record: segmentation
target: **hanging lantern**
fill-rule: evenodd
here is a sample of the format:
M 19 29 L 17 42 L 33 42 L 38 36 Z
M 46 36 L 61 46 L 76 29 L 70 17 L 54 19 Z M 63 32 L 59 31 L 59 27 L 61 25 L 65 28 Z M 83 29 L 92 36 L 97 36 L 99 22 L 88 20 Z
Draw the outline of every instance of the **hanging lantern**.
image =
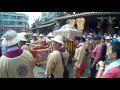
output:
M 83 18 L 78 18 L 76 19 L 77 29 L 83 31 L 84 29 L 85 19 Z

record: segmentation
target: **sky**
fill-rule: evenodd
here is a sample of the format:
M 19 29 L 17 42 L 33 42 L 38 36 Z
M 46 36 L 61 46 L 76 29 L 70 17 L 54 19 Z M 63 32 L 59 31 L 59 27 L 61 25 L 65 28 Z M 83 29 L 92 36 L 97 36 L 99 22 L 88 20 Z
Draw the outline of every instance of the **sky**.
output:
M 33 22 L 34 24 L 34 20 L 40 16 L 41 16 L 41 12 L 15 12 L 17 13 L 21 13 L 25 14 L 29 16 L 29 19 L 28 21 L 30 28 Z

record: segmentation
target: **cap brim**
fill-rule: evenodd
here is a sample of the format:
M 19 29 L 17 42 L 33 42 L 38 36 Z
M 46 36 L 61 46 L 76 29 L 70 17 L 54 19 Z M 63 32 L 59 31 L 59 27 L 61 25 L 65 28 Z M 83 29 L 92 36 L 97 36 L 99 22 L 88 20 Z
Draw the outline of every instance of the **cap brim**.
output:
M 57 39 L 54 38 L 50 40 L 57 42 L 61 44 L 65 44 L 64 43 Z

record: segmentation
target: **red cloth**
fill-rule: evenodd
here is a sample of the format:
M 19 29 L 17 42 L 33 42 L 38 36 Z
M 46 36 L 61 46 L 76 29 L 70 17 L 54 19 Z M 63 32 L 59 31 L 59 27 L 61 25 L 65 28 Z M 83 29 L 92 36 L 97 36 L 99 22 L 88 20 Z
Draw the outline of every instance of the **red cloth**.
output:
M 100 77 L 101 78 L 120 78 L 120 66 L 118 67 L 116 67 L 110 70 L 105 74 Z
M 17 50 L 9 52 L 6 52 L 4 55 L 9 58 L 14 58 L 20 56 L 23 52 L 23 50 L 21 49 L 17 49 Z
M 80 67 L 81 68 L 77 68 L 76 71 L 76 77 L 79 78 L 82 74 L 83 76 L 84 71 L 85 73 L 86 68 L 86 64 L 87 63 L 83 62 Z

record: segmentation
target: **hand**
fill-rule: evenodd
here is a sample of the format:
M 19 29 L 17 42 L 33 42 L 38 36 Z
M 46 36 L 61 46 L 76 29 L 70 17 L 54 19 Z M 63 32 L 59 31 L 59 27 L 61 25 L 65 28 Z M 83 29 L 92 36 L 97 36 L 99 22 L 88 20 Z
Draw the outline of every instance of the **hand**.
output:
M 92 64 L 91 68 L 95 67 L 94 66 L 94 64 Z
M 98 64 L 101 66 L 99 67 L 104 67 L 105 63 L 103 61 L 99 61 Z

